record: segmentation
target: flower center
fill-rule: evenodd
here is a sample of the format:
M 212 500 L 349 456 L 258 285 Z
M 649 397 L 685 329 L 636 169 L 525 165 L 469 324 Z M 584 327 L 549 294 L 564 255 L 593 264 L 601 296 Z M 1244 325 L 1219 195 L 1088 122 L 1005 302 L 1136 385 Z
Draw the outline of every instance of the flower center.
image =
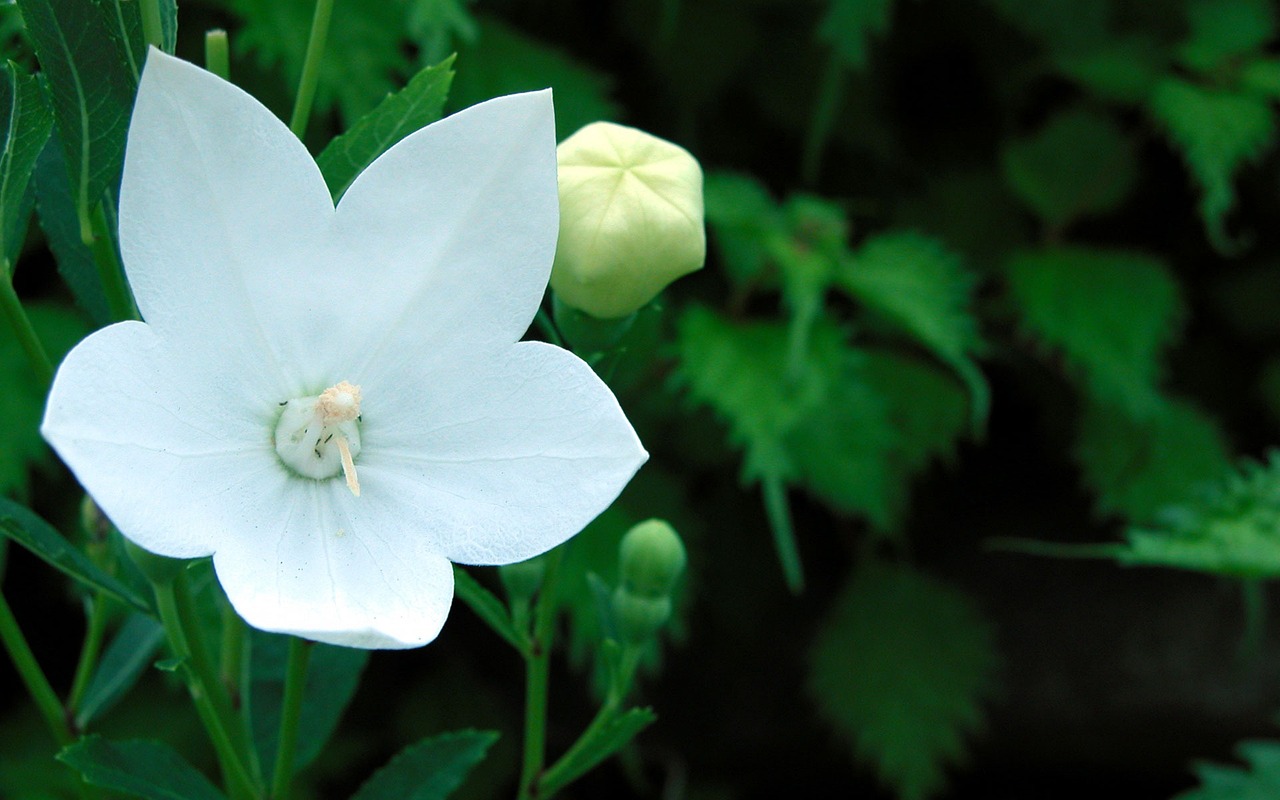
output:
M 344 475 L 348 487 L 355 496 L 361 495 L 354 461 L 362 449 L 359 430 L 361 391 L 358 386 L 343 380 L 316 396 L 297 398 L 285 402 L 274 432 L 274 442 L 277 453 L 283 462 L 301 476 L 319 480 Z

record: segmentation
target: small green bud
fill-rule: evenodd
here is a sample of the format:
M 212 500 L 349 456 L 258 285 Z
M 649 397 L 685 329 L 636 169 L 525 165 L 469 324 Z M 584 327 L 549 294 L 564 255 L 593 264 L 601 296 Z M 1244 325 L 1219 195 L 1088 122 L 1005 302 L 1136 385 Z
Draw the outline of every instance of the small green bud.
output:
M 651 519 L 636 525 L 625 534 L 620 544 L 619 555 L 620 590 L 641 598 L 657 599 L 669 596 L 684 569 L 686 562 L 686 553 L 680 537 L 665 520 Z
M 162 585 L 170 583 L 187 567 L 189 561 L 161 556 L 144 549 L 125 538 L 125 548 L 130 557 L 139 568 L 142 573 L 154 584 Z
M 634 128 L 603 122 L 589 124 L 562 142 L 557 149 L 560 204 L 560 229 L 550 285 L 566 304 L 603 320 L 625 317 L 651 301 L 668 283 L 703 266 L 706 248 L 701 168 L 696 159 L 683 148 Z
M 510 600 L 518 602 L 526 602 L 534 596 L 540 588 L 545 571 L 545 563 L 543 557 L 540 556 L 521 562 L 499 566 L 499 576 Z
M 646 642 L 662 628 L 670 617 L 672 609 L 670 597 L 651 598 L 634 595 L 619 586 L 612 595 L 612 611 L 615 628 L 620 641 L 626 644 L 640 645 Z

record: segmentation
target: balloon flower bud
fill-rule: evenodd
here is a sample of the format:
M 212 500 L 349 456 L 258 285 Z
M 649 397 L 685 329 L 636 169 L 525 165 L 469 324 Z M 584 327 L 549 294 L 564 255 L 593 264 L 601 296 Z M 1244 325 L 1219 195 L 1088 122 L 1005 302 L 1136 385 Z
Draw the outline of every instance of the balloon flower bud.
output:
M 701 169 L 695 158 L 683 148 L 634 128 L 603 122 L 587 125 L 557 147 L 560 206 L 559 238 L 550 284 L 564 303 L 598 318 L 613 319 L 628 316 L 652 300 L 668 283 L 703 266 L 706 250 Z
M 642 644 L 654 635 L 669 619 L 672 608 L 670 595 L 686 564 L 686 554 L 680 538 L 667 522 L 660 520 L 650 520 L 634 526 L 624 537 L 620 546 L 620 582 L 612 597 L 613 619 L 620 639 L 627 644 Z

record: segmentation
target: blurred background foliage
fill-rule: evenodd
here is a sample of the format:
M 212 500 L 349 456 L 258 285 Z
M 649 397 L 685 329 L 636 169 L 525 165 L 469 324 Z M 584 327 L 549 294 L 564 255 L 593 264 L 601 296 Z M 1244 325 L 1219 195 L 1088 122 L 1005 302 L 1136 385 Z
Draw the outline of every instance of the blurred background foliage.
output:
M 1276 156 L 1280 18 L 1270 0 L 492 0 L 339 0 L 308 142 L 316 153 L 421 69 L 457 53 L 448 104 L 454 110 L 502 93 L 554 86 L 560 138 L 599 118 L 631 124 L 684 145 L 703 162 L 710 247 L 707 269 L 678 283 L 639 315 L 618 352 L 601 365 L 654 457 L 617 504 L 574 542 L 563 586 L 570 652 L 553 673 L 551 747 L 564 746 L 589 717 L 600 602 L 589 575 L 613 581 L 618 538 L 634 521 L 662 515 L 686 537 L 691 562 L 671 646 L 651 654 L 641 696 L 661 717 L 621 759 L 588 778 L 573 796 L 820 797 L 832 783 L 869 797 L 1070 797 L 1099 792 L 1206 800 L 1274 796 L 1279 785 L 1280 643 L 1267 626 L 1265 581 L 1280 575 L 1280 462 L 1267 455 L 1280 430 L 1280 161 Z M 401 744 L 444 729 L 479 726 L 504 732 L 464 790 L 472 798 L 510 792 L 519 756 L 520 664 L 462 607 L 438 642 L 421 651 L 333 661 L 335 715 L 355 692 L 332 742 L 306 775 L 315 797 L 339 796 Z M 230 30 L 233 79 L 285 117 L 301 67 L 312 7 L 308 0 L 187 0 L 181 4 L 177 53 L 198 62 L 206 28 Z M 33 432 L 42 406 L 16 342 L 0 331 L 5 435 L 0 444 L 0 490 L 58 521 L 74 520 L 72 483 Z M 59 236 L 34 225 L 16 279 L 50 345 L 61 353 L 106 315 L 58 253 L 66 291 L 45 245 Z M 45 664 L 73 664 L 81 623 L 77 596 L 48 569 L 10 548 L 6 589 Z M 49 760 L 35 714 L 2 664 L 0 796 L 62 797 L 70 785 L 65 769 Z M 162 673 L 148 671 L 132 699 L 102 717 L 102 731 L 163 731 L 170 742 L 199 748 L 196 724 Z M 0 37 L 10 58 L 36 68 L 15 7 L 0 4 Z

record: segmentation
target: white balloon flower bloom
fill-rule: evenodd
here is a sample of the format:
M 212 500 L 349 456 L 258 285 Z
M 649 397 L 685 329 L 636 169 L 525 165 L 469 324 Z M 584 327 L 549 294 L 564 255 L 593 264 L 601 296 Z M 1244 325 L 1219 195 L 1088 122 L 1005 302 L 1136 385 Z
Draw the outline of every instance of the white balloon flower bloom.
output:
M 149 551 L 176 558 L 212 557 L 219 580 L 239 614 L 254 627 L 357 648 L 406 648 L 431 642 L 442 626 L 454 595 L 451 563 L 502 564 L 526 560 L 567 540 L 610 504 L 648 456 L 610 391 L 580 358 L 544 343 L 519 341 L 539 307 L 553 261 L 558 225 L 554 116 L 550 92 L 512 95 L 478 105 L 405 137 L 360 174 L 335 208 L 317 165 L 290 130 L 247 93 L 201 69 L 153 50 L 141 80 L 128 138 L 119 212 L 122 258 L 144 320 L 112 325 L 86 338 L 64 359 L 50 394 L 42 432 L 125 536 Z

